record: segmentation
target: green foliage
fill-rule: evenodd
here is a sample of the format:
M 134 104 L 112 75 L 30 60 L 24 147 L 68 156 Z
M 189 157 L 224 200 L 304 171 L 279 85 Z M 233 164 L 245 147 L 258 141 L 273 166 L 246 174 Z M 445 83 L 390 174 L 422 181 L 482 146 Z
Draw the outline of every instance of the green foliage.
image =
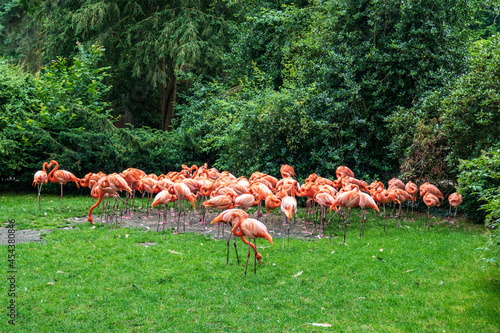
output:
M 481 150 L 488 149 L 499 142 L 500 132 L 500 106 L 500 35 L 484 40 L 475 42 L 470 49 L 470 65 L 467 73 L 446 85 L 444 88 L 433 91 L 419 101 L 415 107 L 409 109 L 401 108 L 390 117 L 391 128 L 396 134 L 395 146 L 399 148 L 401 152 L 406 148 L 406 160 L 403 164 L 403 172 L 413 177 L 418 177 L 422 174 L 432 178 L 428 180 L 453 179 L 458 172 L 459 159 L 471 159 L 480 155 Z M 442 163 L 445 158 L 448 164 Z
M 107 72 L 110 67 L 98 67 L 105 49 L 98 45 L 91 45 L 88 51 L 79 43 L 77 43 L 79 55 L 74 58 L 70 67 L 66 59 L 60 57 L 56 60 L 52 61 L 48 68 L 43 68 L 40 76 L 38 80 L 38 96 L 42 104 L 41 108 L 52 116 L 52 120 L 77 116 L 70 114 L 65 114 L 65 108 L 71 105 L 83 105 L 88 111 L 92 113 L 108 115 L 107 103 L 105 102 L 106 94 L 112 88 L 104 83 L 105 78 L 111 76 Z
M 29 121 L 32 114 L 32 106 L 37 102 L 35 84 L 33 78 L 28 74 L 22 72 L 19 68 L 10 66 L 2 59 L 0 59 L 0 159 L 2 162 L 0 165 L 0 176 L 5 177 L 9 175 L 8 170 L 20 170 L 24 163 L 27 154 L 23 152 L 26 137 L 23 134 L 25 124 Z
M 0 157 L 4 162 L 0 167 L 0 175 L 5 178 L 15 179 L 21 183 L 13 182 L 7 184 L 20 189 L 28 187 L 31 183 L 33 173 L 41 168 L 42 162 L 54 159 L 60 162 L 61 168 L 69 170 L 78 177 L 83 177 L 84 173 L 102 171 L 107 173 L 120 171 L 131 166 L 142 168 L 147 171 L 159 173 L 179 167 L 177 157 L 172 152 L 175 146 L 170 144 L 173 140 L 172 136 L 166 133 L 145 128 L 133 130 L 115 128 L 109 118 L 110 110 L 105 98 L 109 88 L 105 83 L 108 68 L 99 66 L 100 60 L 104 51 L 100 46 L 94 46 L 87 50 L 79 45 L 80 52 L 70 66 L 66 60 L 61 58 L 55 61 L 35 80 L 15 67 L 8 66 L 5 62 L 1 62 L 0 104 L 2 112 L 0 120 Z
M 290 48 L 307 26 L 310 19 L 309 15 L 310 11 L 304 8 L 300 3 L 287 1 L 258 1 L 254 3 L 240 3 L 241 7 L 238 15 L 242 18 L 240 24 L 234 26 L 236 32 L 231 44 L 231 53 L 225 57 L 226 63 L 231 69 L 231 77 L 236 80 L 246 76 L 252 79 L 254 75 L 261 75 L 255 78 L 260 80 L 264 79 L 276 89 L 283 86 L 286 62 L 286 55 Z M 260 69 L 255 72 L 255 68 Z
M 500 8 L 499 4 L 497 0 L 487 0 L 484 2 L 479 4 L 475 14 L 476 22 L 472 25 L 472 29 L 476 32 L 479 37 L 484 39 L 488 38 L 497 33 L 500 32 L 500 27 L 499 12 Z
M 461 161 L 458 182 L 464 198 L 463 202 L 463 206 L 468 218 L 477 223 L 481 223 L 485 222 L 491 227 L 495 229 L 489 244 L 489 250 L 491 250 L 491 256 L 487 261 L 499 266 L 500 258 L 500 146 L 490 148 L 488 151 L 483 151 L 480 157 L 474 159 Z
M 341 1 L 313 2 L 318 6 L 311 10 L 311 24 L 301 38 L 294 42 L 287 55 L 288 80 L 299 86 L 314 86 L 318 92 L 307 113 L 321 118 L 336 130 L 330 132 L 330 138 L 339 162 L 359 169 L 361 173 L 390 175 L 396 173 L 397 157 L 393 149 L 396 134 L 386 127 L 386 118 L 401 107 L 410 107 L 416 98 L 427 91 L 441 86 L 463 69 L 468 38 L 461 27 L 468 19 L 469 9 L 466 1 L 455 2 L 451 7 L 449 1 L 389 2 L 359 0 L 348 2 Z

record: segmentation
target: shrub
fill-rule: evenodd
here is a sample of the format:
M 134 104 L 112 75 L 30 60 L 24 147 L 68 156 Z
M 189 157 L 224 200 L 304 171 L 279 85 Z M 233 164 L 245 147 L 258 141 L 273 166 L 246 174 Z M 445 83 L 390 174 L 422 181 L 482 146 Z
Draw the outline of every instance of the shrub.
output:
M 486 260 L 489 262 L 499 266 L 500 254 L 500 152 L 500 146 L 498 145 L 486 151 L 483 151 L 480 157 L 470 160 L 461 161 L 458 181 L 464 198 L 463 203 L 463 207 L 468 217 L 477 223 L 485 222 L 490 227 L 494 229 L 489 245 L 488 250 L 492 250 L 492 257 Z

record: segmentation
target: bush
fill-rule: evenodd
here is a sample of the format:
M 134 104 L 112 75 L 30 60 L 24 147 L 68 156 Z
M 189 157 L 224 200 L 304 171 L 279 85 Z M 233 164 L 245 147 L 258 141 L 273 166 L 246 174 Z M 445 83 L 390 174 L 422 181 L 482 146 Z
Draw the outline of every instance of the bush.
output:
M 403 164 L 403 173 L 413 177 L 418 177 L 423 174 L 430 176 L 432 181 L 455 179 L 458 173 L 459 160 L 479 157 L 481 151 L 489 148 L 499 143 L 500 131 L 500 110 L 498 106 L 500 102 L 500 34 L 487 39 L 479 41 L 473 44 L 470 50 L 469 67 L 468 72 L 450 83 L 443 88 L 433 91 L 419 101 L 417 105 L 410 109 L 401 108 L 388 118 L 391 123 L 390 127 L 395 133 L 395 145 L 401 151 L 405 150 L 406 160 Z M 446 159 L 447 164 L 443 166 L 443 159 Z
M 494 231 L 490 241 L 488 250 L 492 250 L 492 257 L 486 260 L 489 262 L 499 266 L 500 254 L 500 146 L 496 146 L 482 153 L 480 157 L 470 160 L 461 161 L 458 181 L 464 198 L 463 203 L 463 207 L 468 217 L 476 223 L 480 223 L 484 222 L 490 227 L 494 229 Z
M 4 182 L 2 188 L 27 189 L 31 184 L 34 172 L 40 169 L 44 161 L 56 159 L 62 167 L 80 177 L 89 172 L 102 171 L 106 173 L 117 172 L 132 166 L 143 169 L 147 172 L 159 173 L 181 168 L 180 152 L 184 151 L 173 140 L 178 138 L 172 134 L 147 128 L 130 130 L 126 129 L 118 129 L 113 125 L 106 97 L 109 88 L 105 83 L 107 68 L 98 67 L 104 49 L 93 45 L 88 51 L 78 45 L 80 53 L 71 63 L 61 58 L 54 61 L 40 75 L 35 81 L 31 75 L 0 61 L 0 109 L 2 113 L 0 120 L 0 159 L 5 162 L 0 165 L 0 176 L 4 179 L 13 179 L 17 182 Z
M 473 221 L 477 223 L 495 223 L 500 217 L 500 212 L 498 205 L 500 186 L 500 146 L 496 146 L 482 153 L 480 157 L 470 160 L 462 160 L 459 167 L 460 171 L 458 179 L 459 188 L 464 198 L 463 203 L 463 207 L 468 217 Z

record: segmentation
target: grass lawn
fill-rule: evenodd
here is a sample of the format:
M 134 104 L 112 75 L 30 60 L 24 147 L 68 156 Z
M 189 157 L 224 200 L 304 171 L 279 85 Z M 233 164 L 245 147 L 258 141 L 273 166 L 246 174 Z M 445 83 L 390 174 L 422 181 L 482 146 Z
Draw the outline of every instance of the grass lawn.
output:
M 101 225 L 93 229 L 86 222 L 76 229 L 52 231 L 44 237 L 46 244 L 36 242 L 16 245 L 16 330 L 42 332 L 88 331 L 149 332 L 207 332 L 230 331 L 280 332 L 295 331 L 320 332 L 500 332 L 500 275 L 498 270 L 486 267 L 481 258 L 484 254 L 479 248 L 487 243 L 487 232 L 479 229 L 464 231 L 462 227 L 453 230 L 441 224 L 428 231 L 423 227 L 424 219 L 417 219 L 411 227 L 395 228 L 394 221 L 384 237 L 381 219 L 369 218 L 364 239 L 357 238 L 359 223 L 355 216 L 347 237 L 347 245 L 342 245 L 342 237 L 334 238 L 332 246 L 326 238 L 316 241 L 292 240 L 283 253 L 280 239 L 276 237 L 274 245 L 262 240 L 256 242 L 264 261 L 257 269 L 257 275 L 253 275 L 253 260 L 249 264 L 249 274 L 244 277 L 244 263 L 237 265 L 232 246 L 229 266 L 226 266 L 226 243 L 197 234 L 178 234 L 128 229 L 111 230 Z M 85 216 L 89 198 L 67 197 L 67 207 L 75 207 L 73 212 L 59 213 L 58 196 L 48 197 L 46 212 L 33 220 L 34 196 L 1 195 L 2 221 L 15 216 L 18 226 L 50 228 L 67 225 L 65 217 Z M 2 270 L 7 277 L 7 246 L 2 245 Z M 9 300 L 6 282 L 0 300 L 4 313 Z M 4 315 L 0 325 L 0 331 L 14 331 Z M 246 259 L 247 248 L 238 240 L 240 260 Z M 18 210 L 13 212 L 11 202 L 19 201 Z M 314 327 L 312 323 L 331 324 L 331 327 Z

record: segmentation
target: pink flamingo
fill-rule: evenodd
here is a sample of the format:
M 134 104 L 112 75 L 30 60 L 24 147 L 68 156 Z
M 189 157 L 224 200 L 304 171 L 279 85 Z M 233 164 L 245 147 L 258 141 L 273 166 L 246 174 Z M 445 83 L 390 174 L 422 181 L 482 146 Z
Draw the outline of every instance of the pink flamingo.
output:
M 60 208 L 60 212 L 62 209 L 63 186 L 64 185 L 70 181 L 74 181 L 78 188 L 80 187 L 79 183 L 79 179 L 70 172 L 65 170 L 58 170 L 59 166 L 58 162 L 54 160 L 52 160 L 48 166 L 49 168 L 53 165 L 56 164 L 55 168 L 51 170 L 48 176 L 49 181 L 53 182 L 54 183 L 58 183 L 61 185 Z
M 458 206 L 462 203 L 462 199 L 463 199 L 462 195 L 456 192 L 453 193 L 448 196 L 448 199 L 450 206 L 449 214 L 448 219 L 448 223 L 450 218 L 451 212 L 451 208 L 452 206 L 455 207 L 455 213 L 453 218 L 455 221 L 455 219 L 457 212 Z
M 249 217 L 246 212 L 240 209 L 228 209 L 219 214 L 211 223 L 212 224 L 222 222 L 227 224 L 233 226 L 235 220 L 240 219 L 245 219 Z M 227 241 L 227 260 L 226 264 L 228 267 L 229 255 L 229 246 L 232 235 L 231 231 Z M 239 266 L 239 259 L 236 246 L 236 242 L 234 239 L 234 246 L 238 263 Z
M 32 184 L 33 186 L 37 186 L 38 193 L 37 198 L 37 212 L 39 208 L 40 210 L 40 197 L 42 186 L 48 182 L 48 176 L 46 170 L 46 166 L 48 166 L 48 162 L 44 162 L 42 168 L 42 170 L 37 171 L 34 175 L 33 183 Z
M 272 245 L 273 243 L 272 238 L 269 234 L 265 225 L 261 222 L 257 220 L 253 219 L 242 219 L 241 216 L 233 227 L 232 232 L 235 236 L 240 237 L 244 243 L 248 243 L 249 248 L 245 270 L 245 275 L 246 275 L 248 263 L 250 255 L 251 248 L 255 251 L 254 270 L 254 274 L 256 274 L 256 267 L 257 261 L 261 264 L 262 256 L 256 251 L 256 238 L 264 238 L 268 240 Z M 253 246 L 252 246 L 251 242 L 246 240 L 245 236 L 251 240 L 255 240 Z M 238 232 L 238 228 L 240 229 Z

